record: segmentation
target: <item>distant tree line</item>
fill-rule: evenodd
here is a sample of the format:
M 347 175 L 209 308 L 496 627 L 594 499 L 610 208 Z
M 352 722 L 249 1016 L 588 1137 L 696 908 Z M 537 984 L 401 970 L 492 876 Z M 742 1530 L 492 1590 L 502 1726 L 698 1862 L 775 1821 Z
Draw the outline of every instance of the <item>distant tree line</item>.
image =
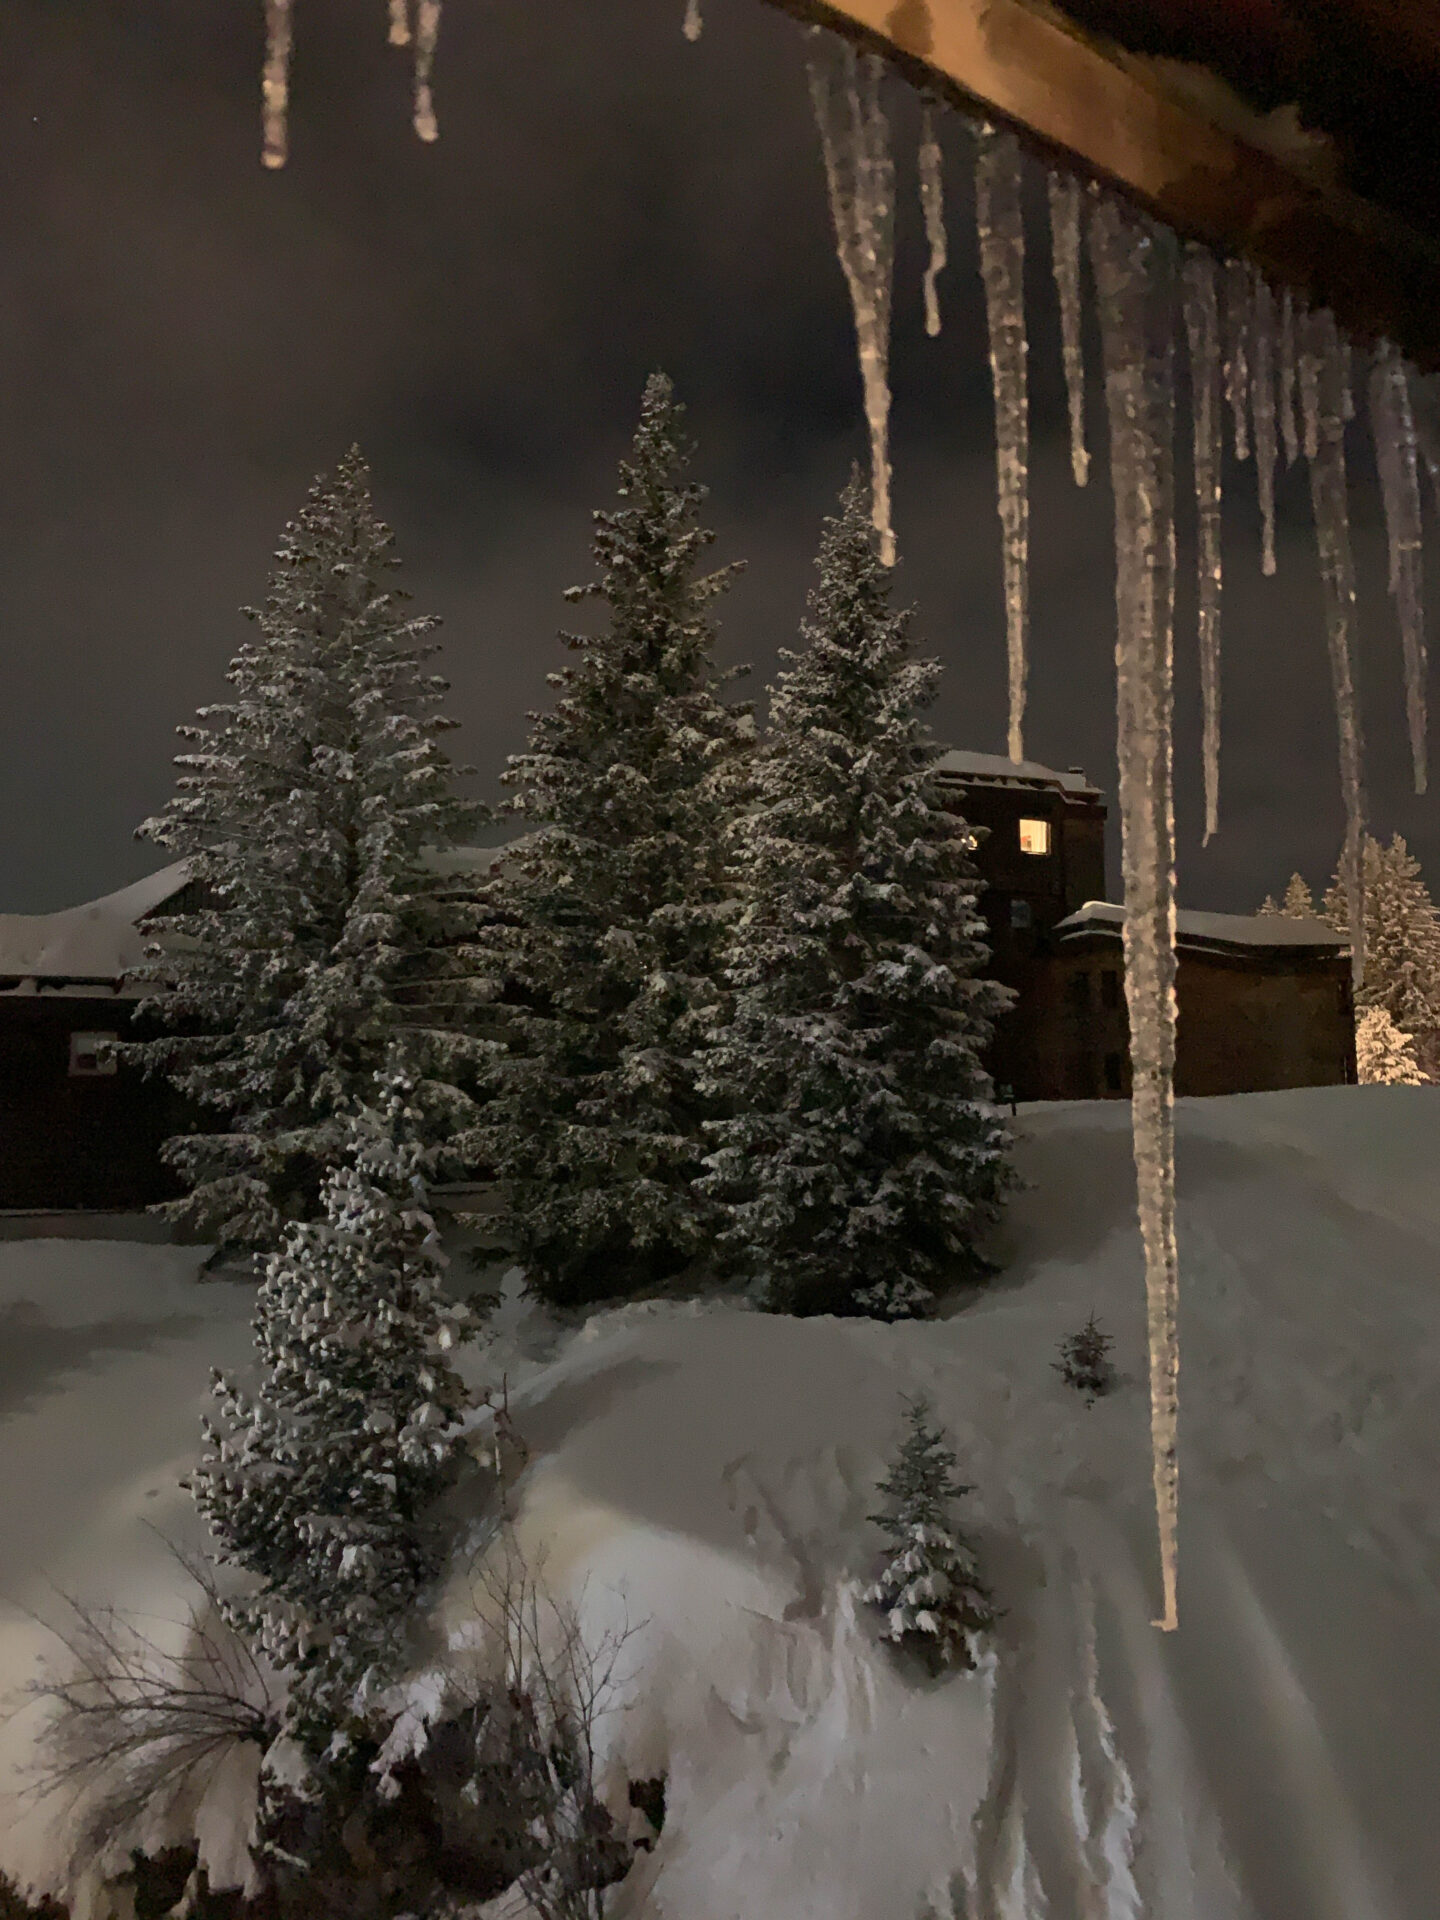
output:
M 1356 1004 L 1357 1055 L 1361 1080 L 1416 1084 L 1440 1081 L 1440 914 L 1433 903 L 1419 864 L 1397 833 L 1387 846 L 1367 835 L 1363 849 L 1365 960 L 1363 982 Z M 1318 906 L 1303 876 L 1293 873 L 1280 903 L 1267 896 L 1259 911 L 1291 917 L 1320 917 L 1337 931 L 1348 934 L 1349 923 L 1339 869 Z

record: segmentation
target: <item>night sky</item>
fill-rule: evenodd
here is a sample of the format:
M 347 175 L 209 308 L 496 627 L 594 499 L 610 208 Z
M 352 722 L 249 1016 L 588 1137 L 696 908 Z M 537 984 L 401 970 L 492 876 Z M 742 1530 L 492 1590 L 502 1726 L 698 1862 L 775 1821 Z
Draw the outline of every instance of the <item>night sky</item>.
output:
M 749 569 L 721 607 L 723 659 L 754 662 L 756 692 L 798 627 L 820 523 L 865 445 L 848 299 L 831 240 L 798 26 L 760 0 L 707 0 L 701 41 L 682 38 L 683 0 L 448 0 L 435 75 L 441 139 L 427 148 L 409 126 L 409 52 L 386 46 L 385 0 L 297 0 L 290 166 L 260 167 L 261 0 L 7 0 L 0 12 L 0 681 L 0 911 L 50 911 L 121 886 L 166 858 L 132 833 L 171 793 L 175 727 L 225 692 L 224 667 L 248 630 L 237 607 L 260 601 L 281 527 L 353 440 L 363 448 L 418 611 L 440 613 L 456 757 L 476 763 L 486 798 L 561 660 L 562 589 L 589 577 L 589 511 L 608 502 L 647 371 L 663 366 L 687 405 L 720 563 L 743 557 Z M 1226 712 L 1221 834 L 1202 852 L 1187 479 L 1182 481 L 1177 768 L 1181 905 L 1246 911 L 1298 866 L 1315 883 L 1329 876 L 1342 831 L 1325 642 L 1303 466 L 1281 477 L 1278 575 L 1261 578 L 1253 470 L 1227 465 Z M 947 744 L 1003 753 L 1005 667 L 989 380 L 964 130 L 946 129 L 951 246 L 939 339 L 923 333 L 915 102 L 898 81 L 891 92 L 900 207 L 893 350 L 898 595 L 916 606 L 921 643 L 948 663 L 935 727 Z M 1092 331 L 1089 489 L 1071 483 L 1042 194 L 1031 247 L 1033 672 L 1026 751 L 1056 766 L 1082 765 L 1114 800 L 1112 524 Z M 1399 659 L 1376 492 L 1361 433 L 1351 434 L 1373 821 L 1385 836 L 1399 829 L 1440 879 L 1436 803 L 1409 794 Z

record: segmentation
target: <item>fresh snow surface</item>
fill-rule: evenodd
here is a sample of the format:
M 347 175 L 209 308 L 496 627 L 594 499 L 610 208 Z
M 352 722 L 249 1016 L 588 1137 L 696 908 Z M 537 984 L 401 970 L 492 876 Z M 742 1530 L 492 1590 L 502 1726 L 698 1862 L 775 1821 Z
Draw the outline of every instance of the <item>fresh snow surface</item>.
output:
M 521 1541 L 594 1638 L 627 1622 L 622 1704 L 601 1726 L 605 1789 L 623 1806 L 625 1776 L 668 1775 L 665 1833 L 612 1899 L 611 1920 L 1250 1920 L 1434 1920 L 1440 1871 L 1440 1305 L 1440 1092 L 1364 1086 L 1177 1102 L 1181 1334 L 1180 1628 L 1162 1636 L 1150 1462 L 1143 1280 L 1128 1113 L 1118 1102 L 1022 1108 L 1019 1166 L 1027 1180 L 994 1247 L 1005 1271 L 989 1291 L 915 1325 L 760 1316 L 733 1302 L 626 1306 L 564 1330 L 508 1290 L 494 1343 L 466 1362 L 477 1386 L 508 1372 L 511 1414 L 531 1453 L 516 1493 Z M 0 1244 L 0 1679 L 21 1686 L 46 1639 L 22 1608 L 61 1618 L 54 1588 L 172 1619 L 184 1613 L 183 1580 L 147 1523 L 195 1545 L 195 1520 L 175 1481 L 194 1456 L 209 1367 L 244 1361 L 252 1292 L 237 1283 L 194 1284 L 195 1250 L 51 1240 Z M 975 1490 L 955 1511 L 1006 1616 L 980 1672 L 935 1683 L 904 1672 L 855 1594 L 884 1542 L 865 1516 L 901 1430 L 901 1392 L 928 1392 Z M 36 1885 L 54 1877 L 54 1847 L 36 1810 L 8 1798 L 33 1722 L 0 1726 L 0 1864 Z M 1090 1409 L 1049 1364 L 1092 1310 L 1115 1337 L 1121 1388 Z M 232 1870 L 248 1775 L 214 1788 L 206 1817 L 217 1878 Z M 468 1581 L 456 1573 L 439 1620 L 463 1639 Z
M 1183 942 L 1187 939 L 1236 945 L 1338 950 L 1347 946 L 1346 938 L 1317 917 L 1299 918 L 1268 914 L 1251 916 L 1181 910 L 1177 912 L 1177 940 Z M 1125 908 L 1117 903 L 1089 902 L 1057 925 L 1056 932 L 1079 931 L 1089 926 L 1124 927 Z

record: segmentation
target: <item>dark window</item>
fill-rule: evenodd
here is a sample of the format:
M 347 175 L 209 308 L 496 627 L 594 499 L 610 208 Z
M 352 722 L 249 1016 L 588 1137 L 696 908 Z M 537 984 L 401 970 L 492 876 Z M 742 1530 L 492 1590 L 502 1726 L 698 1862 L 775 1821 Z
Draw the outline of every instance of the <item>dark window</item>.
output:
M 1119 1093 L 1123 1091 L 1123 1076 L 1122 1055 L 1113 1051 L 1105 1056 L 1104 1067 L 1106 1088 L 1108 1093 Z
M 81 1077 L 108 1076 L 117 1073 L 117 1063 L 114 1055 L 105 1053 L 106 1046 L 117 1041 L 118 1035 L 114 1033 L 73 1032 L 70 1036 L 69 1075 Z
M 1010 901 L 1010 924 L 1013 929 L 1027 929 L 1033 927 L 1033 911 L 1030 901 L 1017 897 Z
M 1090 978 L 1086 972 L 1076 972 L 1070 976 L 1068 983 L 1068 996 L 1072 1006 L 1078 1010 L 1088 1010 L 1090 1003 Z
M 1112 1010 L 1118 1009 L 1121 1004 L 1121 977 L 1118 971 L 1108 968 L 1101 973 L 1101 1001 L 1104 1008 Z

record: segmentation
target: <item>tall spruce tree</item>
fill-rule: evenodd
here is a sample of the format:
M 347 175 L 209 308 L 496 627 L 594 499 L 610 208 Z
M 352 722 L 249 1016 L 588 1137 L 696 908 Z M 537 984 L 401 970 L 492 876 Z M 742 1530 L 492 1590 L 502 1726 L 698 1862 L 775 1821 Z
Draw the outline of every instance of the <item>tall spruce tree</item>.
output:
M 1295 871 L 1288 882 L 1281 902 L 1277 903 L 1273 896 L 1267 896 L 1258 910 L 1259 914 L 1293 918 L 1314 918 L 1318 911 L 1308 884 L 1299 873 Z
M 1430 1079 L 1440 1072 L 1440 920 L 1417 861 L 1397 833 L 1387 847 L 1368 835 L 1363 850 L 1366 943 L 1365 974 L 1356 1017 L 1369 1008 L 1383 1007 L 1396 1028 L 1413 1039 L 1421 1071 Z M 1324 912 L 1327 921 L 1341 932 L 1348 929 L 1339 875 L 1325 895 Z
M 595 514 L 596 582 L 566 595 L 601 602 L 607 621 L 594 636 L 564 635 L 575 662 L 549 677 L 560 696 L 553 712 L 534 716 L 528 751 L 512 759 L 505 779 L 515 790 L 513 811 L 533 827 L 488 896 L 490 961 L 503 986 L 510 1049 L 471 1140 L 474 1157 L 505 1184 L 509 1236 L 536 1292 L 560 1305 L 626 1293 L 683 1267 L 707 1244 L 707 1211 L 692 1188 L 704 1149 L 692 1060 L 715 989 L 715 950 L 725 905 L 720 827 L 754 729 L 749 706 L 725 703 L 720 688 L 736 674 L 716 671 L 710 605 L 737 569 L 700 573 L 697 564 L 714 536 L 698 522 L 705 490 L 684 477 L 691 450 L 680 439 L 682 410 L 665 375 L 649 378 L 630 457 L 620 465 L 619 509 Z
M 395 1069 L 378 1076 L 370 1102 L 347 1115 L 344 1160 L 326 1179 L 323 1220 L 293 1225 L 267 1265 L 253 1320 L 259 1383 L 248 1389 L 216 1370 L 213 1381 L 221 1418 L 205 1422 L 203 1457 L 187 1483 L 215 1542 L 218 1561 L 246 1576 L 245 1588 L 226 1603 L 232 1624 L 290 1682 L 286 1731 L 312 1759 L 357 1716 L 357 1690 L 390 1678 L 418 1600 L 442 1564 L 444 1543 L 432 1525 L 431 1508 L 457 1477 L 464 1453 L 460 1422 L 471 1401 L 446 1355 L 469 1331 L 469 1310 L 440 1291 L 444 1261 L 426 1199 L 413 1083 Z
M 967 1261 L 1007 1186 L 1007 1131 L 992 1109 L 981 1054 L 1012 995 L 987 979 L 972 838 L 964 822 L 942 806 L 932 778 L 939 750 L 919 716 L 936 694 L 940 663 L 913 659 L 908 615 L 889 606 L 891 575 L 874 550 L 865 489 L 855 475 L 822 539 L 803 652 L 793 653 L 772 694 L 770 726 L 754 765 L 751 799 L 731 827 L 732 879 L 743 901 L 724 953 L 733 1002 L 713 1027 L 704 1085 L 726 1112 L 707 1126 L 713 1143 L 703 1187 L 723 1208 L 726 1245 L 768 1306 L 781 1311 L 914 1315 L 928 1308 L 936 1285 Z
M 354 448 L 330 478 L 317 481 L 299 518 L 286 528 L 264 609 L 244 609 L 258 630 L 230 664 L 231 701 L 200 710 L 201 725 L 178 729 L 194 747 L 180 756 L 176 796 L 138 832 L 189 860 L 188 908 L 154 922 L 161 943 L 137 975 L 153 988 L 147 1005 L 165 1021 L 165 1036 L 128 1047 L 129 1057 L 223 1119 L 217 1130 L 176 1136 L 163 1150 L 190 1190 L 162 1210 L 226 1248 L 272 1248 L 286 1219 L 315 1217 L 325 1170 L 337 1162 L 346 1110 L 369 1086 L 397 1033 L 407 1034 L 425 1140 L 433 1147 L 474 1113 L 463 1087 L 485 1049 L 462 1035 L 456 1007 L 467 991 L 453 944 L 470 927 L 459 889 L 427 865 L 423 849 L 462 840 L 484 815 L 452 792 L 455 771 L 438 740 L 455 723 L 435 711 L 448 685 L 424 671 L 434 619 L 404 616 L 405 593 L 390 585 L 393 536 L 373 511 L 365 462 Z

